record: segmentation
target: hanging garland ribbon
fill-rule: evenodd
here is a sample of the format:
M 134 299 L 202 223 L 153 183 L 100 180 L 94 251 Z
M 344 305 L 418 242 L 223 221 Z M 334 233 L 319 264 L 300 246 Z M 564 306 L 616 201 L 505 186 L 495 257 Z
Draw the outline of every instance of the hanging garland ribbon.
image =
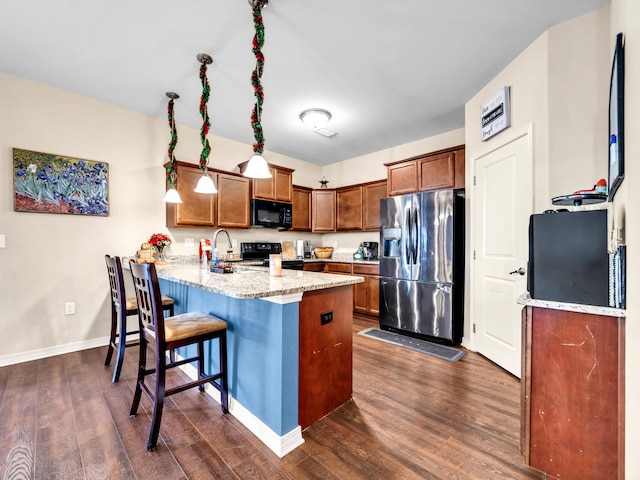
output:
M 203 120 L 203 124 L 200 131 L 201 142 L 203 147 L 200 158 L 199 166 L 201 170 L 206 171 L 208 166 L 209 156 L 211 150 L 209 142 L 207 138 L 211 124 L 210 123 L 208 112 L 207 103 L 209 99 L 210 91 L 209 83 L 206 76 L 207 68 L 206 62 L 203 62 L 200 68 L 200 74 L 199 74 L 202 86 L 202 92 L 199 109 Z
M 262 107 L 264 96 L 261 80 L 264 66 L 264 56 L 261 50 L 264 44 L 264 26 L 261 12 L 262 6 L 262 2 L 256 1 L 253 7 L 253 15 L 255 34 L 253 39 L 252 50 L 256 58 L 256 66 L 252 73 L 251 82 L 253 86 L 256 100 L 251 117 L 251 124 L 254 131 L 255 142 L 253 146 L 253 150 L 255 154 L 262 154 L 264 149 L 264 142 L 263 129 L 261 123 Z
M 174 152 L 178 139 L 174 116 L 174 100 L 172 97 L 168 103 L 168 122 L 170 127 L 171 137 L 168 147 L 169 164 L 167 168 L 167 174 L 166 178 L 170 185 L 170 188 L 176 189 L 176 160 Z

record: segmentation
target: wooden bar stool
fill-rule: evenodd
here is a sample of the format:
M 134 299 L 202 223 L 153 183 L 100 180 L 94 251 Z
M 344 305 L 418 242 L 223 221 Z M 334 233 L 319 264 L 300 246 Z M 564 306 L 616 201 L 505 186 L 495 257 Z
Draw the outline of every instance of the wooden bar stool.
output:
M 114 350 L 117 352 L 115 368 L 113 373 L 112 382 L 118 382 L 121 371 L 125 353 L 125 349 L 132 346 L 139 345 L 139 341 L 135 341 L 127 343 L 126 339 L 128 334 L 139 334 L 138 330 L 128 332 L 126 318 L 130 316 L 138 314 L 137 303 L 136 297 L 126 298 L 123 273 L 120 257 L 116 256 L 112 257 L 105 255 L 105 259 L 107 267 L 111 292 L 111 325 L 110 340 L 104 365 L 109 367 Z M 168 311 L 170 317 L 174 315 L 174 301 L 171 297 L 162 296 L 162 302 L 163 310 Z
M 204 384 L 209 383 L 220 392 L 222 412 L 226 414 L 228 410 L 227 355 L 226 333 L 228 324 L 215 316 L 200 312 L 192 312 L 164 318 L 162 312 L 161 296 L 155 264 L 137 264 L 132 261 L 130 265 L 138 306 L 140 340 L 138 376 L 130 415 L 136 416 L 143 389 L 153 401 L 153 410 L 147 450 L 151 451 L 156 448 L 160 428 L 163 406 L 165 397 L 198 386 L 200 391 L 204 391 Z M 197 362 L 198 380 L 166 389 L 166 369 L 193 362 Z M 205 374 L 204 341 L 219 339 L 220 363 L 219 373 Z M 197 344 L 197 356 L 167 363 L 166 351 L 192 344 Z M 155 368 L 147 369 L 147 347 L 150 342 L 155 346 Z M 145 382 L 146 377 L 155 373 L 155 385 L 152 391 Z

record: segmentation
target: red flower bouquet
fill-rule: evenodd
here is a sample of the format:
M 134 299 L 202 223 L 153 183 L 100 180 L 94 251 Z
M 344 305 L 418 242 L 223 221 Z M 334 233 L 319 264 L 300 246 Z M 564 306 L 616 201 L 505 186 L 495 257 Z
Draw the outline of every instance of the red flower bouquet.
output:
M 171 238 L 168 235 L 160 233 L 155 233 L 150 236 L 149 243 L 158 251 L 158 263 L 164 263 L 165 261 L 164 248 L 170 245 L 172 242 Z

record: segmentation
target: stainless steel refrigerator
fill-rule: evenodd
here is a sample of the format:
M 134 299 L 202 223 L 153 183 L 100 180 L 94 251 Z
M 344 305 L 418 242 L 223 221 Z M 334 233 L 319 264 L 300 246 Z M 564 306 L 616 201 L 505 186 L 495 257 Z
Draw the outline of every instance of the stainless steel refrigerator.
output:
M 380 328 L 452 344 L 459 344 L 462 338 L 464 305 L 464 190 L 440 190 L 381 199 L 380 262 Z

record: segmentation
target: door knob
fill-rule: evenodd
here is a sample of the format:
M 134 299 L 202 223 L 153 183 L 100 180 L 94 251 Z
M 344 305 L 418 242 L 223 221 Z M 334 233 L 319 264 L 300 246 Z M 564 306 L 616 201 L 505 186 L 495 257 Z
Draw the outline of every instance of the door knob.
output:
M 508 273 L 511 275 L 516 274 L 518 274 L 522 276 L 526 273 L 524 268 L 522 267 L 518 268 L 518 269 Z

